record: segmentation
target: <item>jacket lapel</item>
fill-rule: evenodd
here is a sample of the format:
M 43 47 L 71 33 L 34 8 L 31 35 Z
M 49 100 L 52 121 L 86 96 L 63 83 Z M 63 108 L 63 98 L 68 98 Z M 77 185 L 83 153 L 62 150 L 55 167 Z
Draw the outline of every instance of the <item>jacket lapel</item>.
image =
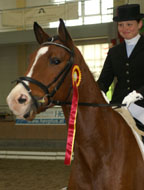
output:
M 126 45 L 125 42 L 122 42 L 119 47 L 119 57 L 121 57 L 127 59 Z

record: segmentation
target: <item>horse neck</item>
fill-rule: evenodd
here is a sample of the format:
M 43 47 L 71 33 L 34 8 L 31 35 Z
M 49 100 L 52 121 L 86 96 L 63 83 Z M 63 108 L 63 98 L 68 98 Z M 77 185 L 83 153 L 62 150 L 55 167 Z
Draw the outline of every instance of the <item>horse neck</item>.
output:
M 104 99 L 100 90 L 97 83 L 96 82 L 85 61 L 83 57 L 77 48 L 75 50 L 75 57 L 74 61 L 75 65 L 77 62 L 79 66 L 81 71 L 82 77 L 80 85 L 78 88 L 79 98 L 79 104 L 80 102 L 89 103 L 93 103 L 97 104 L 102 103 L 100 104 L 105 104 L 106 102 Z M 93 108 L 89 106 L 83 107 L 84 106 L 79 106 L 78 109 L 78 114 L 80 115 L 82 114 L 83 116 L 83 112 L 87 112 L 88 115 L 89 113 L 89 109 Z M 68 122 L 70 111 L 70 106 L 63 106 L 63 111 L 67 122 Z M 72 96 L 70 96 L 70 101 L 72 100 Z
M 79 105 L 77 109 L 76 129 L 75 144 L 75 150 L 74 150 L 76 154 L 79 154 L 79 149 L 82 151 L 86 158 L 87 159 L 89 158 L 89 154 L 92 154 L 91 150 L 95 150 L 96 154 L 94 155 L 103 154 L 105 153 L 100 151 L 99 152 L 99 148 L 95 146 L 100 143 L 104 148 L 104 143 L 106 138 L 103 134 L 103 130 L 104 122 L 103 124 L 104 116 L 104 112 L 106 112 L 107 107 L 103 108 L 90 106 L 81 106 Z M 106 104 L 106 102 L 103 97 L 99 88 L 94 78 L 84 60 L 82 56 L 77 60 L 77 62 L 80 68 L 82 76 L 82 78 L 79 88 L 78 86 L 79 98 L 79 103 L 82 102 L 87 103 Z M 67 125 L 68 124 L 70 116 L 70 112 L 71 106 L 62 106 L 65 117 Z M 86 142 L 91 142 L 91 149 L 88 150 L 88 155 L 86 152 Z M 76 157 L 79 158 L 79 156 Z

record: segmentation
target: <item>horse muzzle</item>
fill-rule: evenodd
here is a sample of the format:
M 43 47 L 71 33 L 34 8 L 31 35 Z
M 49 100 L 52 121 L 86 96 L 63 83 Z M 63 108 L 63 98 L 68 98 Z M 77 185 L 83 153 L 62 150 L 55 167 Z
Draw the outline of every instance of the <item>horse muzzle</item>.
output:
M 33 113 L 35 112 L 35 108 L 34 108 L 32 100 L 27 91 L 23 86 L 22 84 L 17 84 L 11 91 L 8 96 L 6 100 L 10 110 L 12 111 L 15 116 L 16 114 L 16 117 L 22 119 L 26 119 L 30 116 L 34 115 Z

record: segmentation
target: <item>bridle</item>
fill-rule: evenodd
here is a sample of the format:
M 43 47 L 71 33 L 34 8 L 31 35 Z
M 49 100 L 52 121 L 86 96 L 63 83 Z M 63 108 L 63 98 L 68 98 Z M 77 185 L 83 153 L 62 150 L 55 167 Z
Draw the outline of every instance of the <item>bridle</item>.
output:
M 20 77 L 16 80 L 15 80 L 17 83 L 21 83 L 25 88 L 29 94 L 32 99 L 33 102 L 36 108 L 38 108 L 41 101 L 41 104 L 46 96 L 47 100 L 48 98 L 48 106 L 50 103 L 54 103 L 51 99 L 51 97 L 53 97 L 64 81 L 72 66 L 74 61 L 74 54 L 72 50 L 65 46 L 65 45 L 54 42 L 54 41 L 59 38 L 56 36 L 57 37 L 52 37 L 49 41 L 42 43 L 42 46 L 50 45 L 54 45 L 62 48 L 66 50 L 70 55 L 70 57 L 65 66 L 60 72 L 53 80 L 52 82 L 51 82 L 47 85 L 45 85 L 39 81 L 27 76 Z M 37 86 L 42 89 L 42 91 L 46 94 L 40 99 L 42 100 L 38 100 L 32 95 L 31 90 L 27 84 L 25 83 L 28 82 L 29 82 L 36 85 Z M 54 89 L 50 92 L 49 93 L 49 89 L 56 81 L 57 83 L 57 84 Z
M 70 54 L 70 58 L 65 66 L 60 72 L 53 80 L 52 82 L 51 82 L 47 85 L 45 85 L 39 81 L 27 76 L 20 77 L 16 80 L 14 80 L 18 83 L 21 83 L 25 88 L 29 94 L 32 99 L 33 103 L 36 108 L 38 108 L 40 103 L 42 104 L 44 102 L 45 96 L 48 100 L 48 104 L 45 106 L 49 107 L 47 106 L 51 103 L 55 105 L 71 105 L 71 102 L 63 101 L 52 100 L 51 98 L 53 97 L 64 81 L 71 68 L 74 63 L 74 54 L 73 50 L 72 50 L 65 46 L 65 45 L 54 42 L 56 38 L 57 40 L 58 38 L 58 36 L 54 37 L 52 37 L 49 41 L 45 42 L 42 44 L 43 46 L 48 45 L 54 45 L 60 47 L 64 49 Z M 25 83 L 28 82 L 29 82 L 36 85 L 37 86 L 42 89 L 42 91 L 46 94 L 39 100 L 35 97 L 32 95 L 31 90 L 27 84 Z M 83 106 L 103 107 L 114 107 L 119 108 L 117 107 L 126 106 L 123 104 L 101 104 L 93 103 L 79 102 L 78 105 Z M 56 81 L 57 83 L 57 84 L 54 89 L 50 92 L 49 93 L 49 89 Z

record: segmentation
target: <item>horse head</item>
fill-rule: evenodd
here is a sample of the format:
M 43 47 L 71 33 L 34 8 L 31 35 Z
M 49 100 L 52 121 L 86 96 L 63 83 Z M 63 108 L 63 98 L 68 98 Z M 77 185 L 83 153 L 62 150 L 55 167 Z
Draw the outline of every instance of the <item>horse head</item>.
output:
M 74 61 L 74 45 L 71 37 L 66 28 L 64 23 L 62 19 L 60 19 L 60 23 L 58 29 L 58 35 L 51 37 L 46 33 L 44 31 L 35 21 L 34 26 L 34 30 L 35 36 L 40 46 L 30 57 L 30 62 L 27 70 L 24 76 L 17 79 L 17 85 L 12 89 L 7 98 L 7 102 L 9 107 L 15 115 L 19 118 L 30 120 L 34 118 L 37 113 L 44 111 L 49 107 L 53 106 L 52 100 L 56 100 L 63 101 L 67 99 L 72 84 L 71 77 L 67 77 L 72 74 L 70 71 Z M 64 81 L 65 85 L 62 85 Z

